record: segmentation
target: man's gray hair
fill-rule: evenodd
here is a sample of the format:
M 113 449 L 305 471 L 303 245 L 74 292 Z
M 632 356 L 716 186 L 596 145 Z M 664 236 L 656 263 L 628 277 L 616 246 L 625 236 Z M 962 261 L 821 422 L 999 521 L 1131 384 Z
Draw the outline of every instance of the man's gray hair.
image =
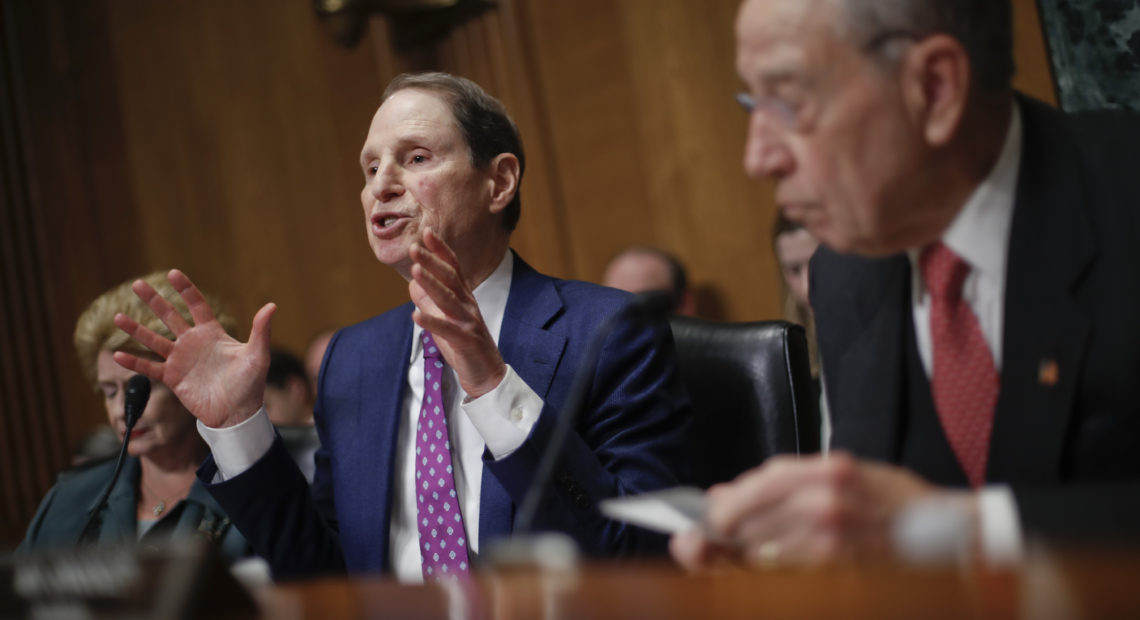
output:
M 939 33 L 948 35 L 959 41 L 967 52 L 974 84 L 980 92 L 993 94 L 1006 93 L 1010 87 L 1014 71 L 1012 32 L 1012 9 L 1010 0 L 837 0 L 840 10 L 845 12 L 845 34 L 861 45 L 873 44 L 877 38 L 898 35 L 924 36 Z

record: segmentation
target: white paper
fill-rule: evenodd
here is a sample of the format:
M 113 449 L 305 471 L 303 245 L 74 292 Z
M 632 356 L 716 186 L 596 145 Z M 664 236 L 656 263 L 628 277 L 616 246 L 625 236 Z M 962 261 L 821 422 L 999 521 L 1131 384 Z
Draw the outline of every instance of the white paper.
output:
M 631 496 L 610 498 L 602 501 L 599 506 L 602 513 L 612 519 L 625 522 L 662 533 L 672 534 L 702 527 L 706 504 L 704 491 L 694 487 L 677 487 L 668 489 Z

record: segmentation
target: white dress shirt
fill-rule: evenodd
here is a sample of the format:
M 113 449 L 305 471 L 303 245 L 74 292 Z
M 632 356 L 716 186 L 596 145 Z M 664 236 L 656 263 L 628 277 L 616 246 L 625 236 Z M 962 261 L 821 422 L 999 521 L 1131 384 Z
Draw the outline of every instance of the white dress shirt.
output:
M 451 437 L 454 476 L 471 552 L 478 553 L 479 511 L 484 447 L 497 459 L 508 456 L 526 440 L 543 407 L 543 401 L 508 365 L 506 376 L 496 388 L 469 403 L 450 365 L 442 386 Z M 400 473 L 394 477 L 394 499 L 389 529 L 391 566 L 399 580 L 406 583 L 422 583 L 421 560 L 416 523 L 417 504 L 414 486 L 414 438 L 411 431 L 415 426 L 423 394 L 423 353 L 420 335 L 423 329 L 413 324 L 412 347 L 408 353 L 410 362 L 396 447 L 396 460 Z M 221 480 L 229 479 L 246 470 L 268 451 L 274 438 L 273 428 L 263 408 L 255 416 L 239 425 L 224 429 L 212 429 L 198 423 L 199 432 L 211 447 Z M 514 255 L 508 250 L 496 270 L 472 292 L 492 338 L 498 342 L 510 288 Z M 382 515 L 377 516 L 377 527 L 383 527 Z
M 941 238 L 942 242 L 971 266 L 963 285 L 962 295 L 978 319 L 985 340 L 993 356 L 996 369 L 1000 372 L 1002 365 L 1002 343 L 1007 254 L 1022 147 L 1022 125 L 1020 112 L 1014 104 L 1010 126 L 997 162 L 987 178 L 977 187 Z M 980 491 L 981 529 L 980 535 L 984 552 L 991 561 L 1000 562 L 1017 560 L 1022 554 L 1022 538 L 1012 493 L 1007 485 L 988 485 Z M 908 251 L 912 276 L 912 307 L 918 351 L 928 380 L 932 374 L 933 355 L 930 322 L 931 297 L 926 288 L 918 260 L 921 247 Z

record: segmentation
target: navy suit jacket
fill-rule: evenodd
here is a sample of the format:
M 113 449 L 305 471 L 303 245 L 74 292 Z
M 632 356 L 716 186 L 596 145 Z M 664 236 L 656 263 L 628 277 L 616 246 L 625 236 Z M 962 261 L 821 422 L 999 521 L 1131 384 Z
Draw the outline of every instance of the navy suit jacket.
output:
M 1011 484 L 1025 531 L 1054 537 L 1137 536 L 1140 532 L 1140 322 L 1140 121 L 1123 113 L 1070 117 L 1026 98 L 1020 98 L 1025 140 L 1009 241 L 1000 385 L 985 480 Z M 877 259 L 843 256 L 822 248 L 810 263 L 811 291 L 833 424 L 833 446 L 869 458 L 902 464 L 938 484 L 964 486 L 968 483 L 942 431 L 914 342 L 910 265 L 905 255 Z
M 341 570 L 364 572 L 389 572 L 389 526 L 393 502 L 396 444 L 412 345 L 411 303 L 338 332 L 330 342 L 321 370 L 315 416 L 322 446 L 316 456 L 316 475 L 310 492 L 278 439 L 269 453 L 244 474 L 209 488 L 261 556 L 268 560 L 277 578 Z M 676 374 L 671 335 L 664 320 L 645 325 L 621 320 L 607 338 L 587 383 L 585 400 L 536 517 L 534 529 L 565 531 L 590 555 L 615 555 L 664 551 L 666 538 L 602 517 L 595 506 L 603 498 L 664 488 L 687 482 L 688 472 L 683 441 L 689 414 L 688 400 Z M 503 358 L 545 403 L 529 438 L 512 454 L 497 461 L 485 452 L 479 520 L 480 550 L 511 533 L 516 509 L 521 504 L 578 369 L 590 361 L 583 358 L 597 326 L 630 302 L 629 294 L 582 282 L 558 280 L 539 274 L 517 256 L 498 345 Z M 199 475 L 209 481 L 217 469 L 208 460 Z

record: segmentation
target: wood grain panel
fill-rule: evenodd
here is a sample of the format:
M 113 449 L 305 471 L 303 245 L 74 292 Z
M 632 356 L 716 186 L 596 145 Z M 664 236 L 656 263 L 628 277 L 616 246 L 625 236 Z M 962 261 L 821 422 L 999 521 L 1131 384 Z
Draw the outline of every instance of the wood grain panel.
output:
M 651 218 L 641 147 L 636 129 L 636 104 L 627 65 L 618 3 L 602 0 L 560 3 L 533 0 L 517 3 L 527 21 L 524 27 L 531 35 L 531 57 L 536 66 L 534 86 L 544 101 L 549 128 L 550 149 L 546 154 L 558 171 L 560 201 L 564 211 L 561 223 L 569 242 L 571 277 L 596 279 L 612 251 L 627 244 L 653 241 Z
M 115 60 L 125 96 L 122 114 L 132 176 L 129 183 L 145 228 L 146 256 L 156 266 L 179 266 L 228 301 L 237 317 L 245 322 L 261 304 L 275 300 L 281 309 L 274 321 L 278 342 L 300 349 L 315 329 L 358 321 L 403 299 L 405 285 L 376 264 L 364 237 L 359 200 L 361 179 L 357 155 L 381 89 L 366 47 L 349 54 L 333 47 L 319 28 L 306 2 L 136 3 L 111 12 Z
M 1014 82 L 1015 88 L 1029 95 L 1056 106 L 1056 94 L 1051 67 L 1048 58 L 1036 0 L 1012 0 L 1014 25 L 1014 52 L 1016 67 Z
M 693 282 L 715 292 L 723 302 L 723 316 L 737 320 L 780 317 L 779 276 L 767 238 L 776 207 L 766 186 L 747 179 L 740 165 L 747 117 L 732 98 L 739 85 L 734 66 L 735 45 L 731 33 L 738 3 L 733 0 L 697 3 L 680 0 L 659 1 L 650 12 L 637 0 L 622 2 L 622 22 L 635 98 L 636 122 L 648 184 L 653 242 L 677 253 L 691 268 Z

